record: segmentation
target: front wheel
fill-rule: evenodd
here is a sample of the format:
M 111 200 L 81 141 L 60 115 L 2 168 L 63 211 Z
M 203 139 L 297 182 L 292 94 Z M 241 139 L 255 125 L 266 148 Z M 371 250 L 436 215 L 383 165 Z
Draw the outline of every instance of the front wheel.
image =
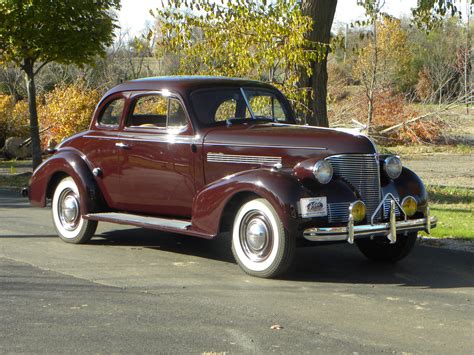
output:
M 95 233 L 97 226 L 97 221 L 86 220 L 82 218 L 81 214 L 80 199 L 79 191 L 77 185 L 71 177 L 67 177 L 60 181 L 55 190 L 52 202 L 52 208 L 53 222 L 59 236 L 64 241 L 70 243 L 79 244 L 86 243 Z
M 356 244 L 360 251 L 368 258 L 377 262 L 394 263 L 406 257 L 411 251 L 415 245 L 417 238 L 417 232 L 404 235 L 397 235 L 397 242 L 391 245 L 388 240 L 384 238 L 376 239 L 365 238 L 363 239 L 356 239 Z
M 249 274 L 254 276 L 266 278 L 275 277 L 287 271 L 293 260 L 295 251 L 295 239 L 291 237 L 285 229 L 278 215 L 273 207 L 267 200 L 259 198 L 250 201 L 242 205 L 235 217 L 232 234 L 232 252 L 237 262 L 244 271 Z

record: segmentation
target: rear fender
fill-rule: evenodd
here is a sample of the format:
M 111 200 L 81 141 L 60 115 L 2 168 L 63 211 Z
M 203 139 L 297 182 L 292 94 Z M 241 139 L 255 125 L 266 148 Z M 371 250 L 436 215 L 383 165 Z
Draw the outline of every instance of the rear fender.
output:
M 78 187 L 80 195 L 81 213 L 85 214 L 99 210 L 104 207 L 103 199 L 93 175 L 88 165 L 79 152 L 74 149 L 63 149 L 48 159 L 35 170 L 30 180 L 29 187 L 29 197 L 31 205 L 39 207 L 46 207 L 46 198 L 51 198 L 54 192 L 54 188 L 61 179 L 67 176 L 72 177 Z

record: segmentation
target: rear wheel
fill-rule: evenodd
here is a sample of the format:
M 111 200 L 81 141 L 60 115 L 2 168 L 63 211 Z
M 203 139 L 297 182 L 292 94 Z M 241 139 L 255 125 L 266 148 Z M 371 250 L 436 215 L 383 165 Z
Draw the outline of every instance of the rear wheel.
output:
M 372 239 L 368 238 L 360 239 L 356 239 L 356 244 L 360 251 L 368 258 L 377 262 L 394 263 L 406 257 L 412 250 L 415 245 L 417 238 L 417 232 L 406 235 L 397 235 L 397 242 L 391 245 L 386 238 L 378 238 Z
M 86 243 L 95 233 L 97 226 L 97 221 L 84 220 L 81 215 L 80 196 L 79 191 L 75 182 L 70 176 L 60 181 L 54 192 L 52 203 L 52 212 L 54 225 L 60 238 L 64 241 L 70 243 L 79 244 Z
M 291 237 L 285 229 L 278 215 L 275 210 L 267 200 L 259 198 L 244 203 L 237 213 L 234 222 L 232 234 L 232 251 L 235 258 L 242 269 L 247 273 L 251 275 L 266 278 L 275 277 L 287 271 L 293 260 L 295 251 L 295 239 Z

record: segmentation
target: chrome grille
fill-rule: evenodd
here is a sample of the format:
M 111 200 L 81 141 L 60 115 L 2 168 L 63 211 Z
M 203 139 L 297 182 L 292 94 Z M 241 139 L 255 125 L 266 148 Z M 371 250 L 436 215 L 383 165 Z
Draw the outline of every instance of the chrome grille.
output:
M 384 202 L 383 208 L 384 212 L 384 218 L 386 219 L 389 217 L 390 213 L 391 202 L 391 198 L 387 198 Z M 395 210 L 396 216 L 400 216 L 400 210 L 397 204 L 396 203 Z M 400 199 L 397 197 L 394 199 L 398 202 L 400 202 Z
M 328 222 L 331 223 L 344 223 L 348 222 L 349 216 L 349 210 L 350 202 L 342 202 L 338 203 L 332 203 L 328 204 Z
M 380 202 L 380 171 L 378 159 L 374 154 L 345 154 L 343 155 L 336 155 L 325 158 L 333 165 L 334 175 L 340 177 L 350 184 L 354 189 L 358 191 L 362 200 L 366 204 L 367 216 L 370 218 Z

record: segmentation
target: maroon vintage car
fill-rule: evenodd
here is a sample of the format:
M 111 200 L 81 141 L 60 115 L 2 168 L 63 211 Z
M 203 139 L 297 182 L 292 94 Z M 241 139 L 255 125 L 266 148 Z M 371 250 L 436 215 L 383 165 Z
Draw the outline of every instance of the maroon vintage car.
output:
M 99 220 L 212 239 L 223 232 L 230 232 L 235 259 L 247 273 L 262 277 L 273 277 L 287 270 L 294 256 L 296 245 L 311 245 L 321 242 L 345 241 L 356 244 L 363 254 L 376 261 L 393 262 L 405 257 L 413 247 L 419 230 L 431 231 L 437 220 L 429 215 L 426 190 L 417 175 L 402 166 L 399 157 L 378 154 L 376 148 L 367 137 L 338 130 L 297 125 L 293 112 L 286 98 L 273 86 L 260 82 L 236 79 L 205 77 L 171 77 L 134 80 L 120 85 L 107 92 L 98 105 L 89 129 L 62 142 L 50 157 L 32 175 L 29 194 L 31 204 L 44 207 L 51 198 L 53 221 L 60 237 L 68 243 L 86 243 L 94 234 Z

